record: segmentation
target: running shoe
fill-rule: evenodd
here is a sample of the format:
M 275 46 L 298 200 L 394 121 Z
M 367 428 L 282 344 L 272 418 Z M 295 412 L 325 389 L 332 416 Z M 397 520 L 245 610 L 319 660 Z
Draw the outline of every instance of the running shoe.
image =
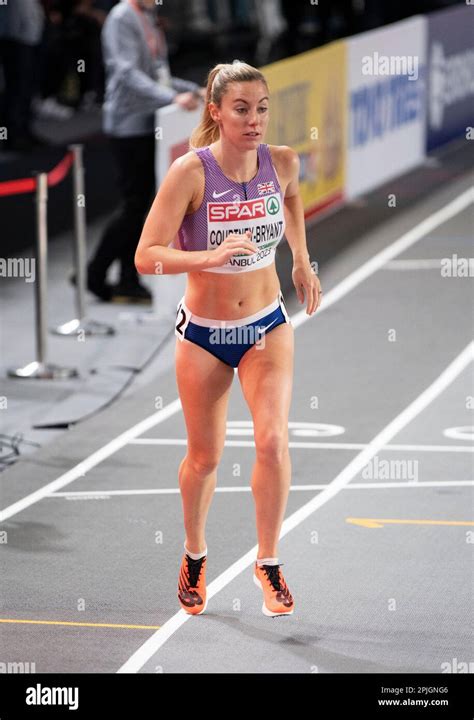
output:
M 178 587 L 178 598 L 182 608 L 186 613 L 195 615 L 201 614 L 205 611 L 207 604 L 206 579 L 206 567 L 207 555 L 198 560 L 194 560 L 184 553 L 181 565 Z
M 264 565 L 259 567 L 256 561 L 255 563 L 253 577 L 255 584 L 262 589 L 264 598 L 262 609 L 263 614 L 269 617 L 274 617 L 293 614 L 294 608 L 294 601 L 280 569 L 281 564 L 273 565 Z

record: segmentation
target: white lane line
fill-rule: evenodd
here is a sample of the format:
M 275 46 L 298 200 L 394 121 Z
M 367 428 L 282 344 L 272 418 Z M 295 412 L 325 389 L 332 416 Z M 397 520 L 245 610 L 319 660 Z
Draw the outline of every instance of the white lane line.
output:
M 314 317 L 321 313 L 343 297 L 358 285 L 396 256 L 410 247 L 428 233 L 463 210 L 474 201 L 474 188 L 469 188 L 455 199 L 408 231 L 397 240 L 374 256 L 349 275 L 334 288 L 323 295 L 323 299 Z M 309 318 L 304 307 L 291 318 L 292 324 L 297 327 Z
M 103 491 L 96 490 L 90 491 L 70 491 L 51 493 L 45 497 L 49 498 L 65 498 L 69 499 L 106 498 L 116 496 L 138 496 L 143 495 L 180 494 L 180 488 L 153 488 L 148 489 L 107 490 Z M 342 488 L 342 490 L 392 488 L 448 487 L 474 486 L 474 479 L 465 481 L 425 481 L 421 482 L 411 481 L 352 483 Z M 216 488 L 214 492 L 221 493 L 251 492 L 251 486 L 226 486 Z M 290 491 L 309 491 L 326 489 L 327 484 L 307 484 L 303 485 L 291 485 Z
M 417 225 L 385 249 L 361 266 L 325 295 L 325 299 L 315 315 L 310 317 L 303 309 L 291 318 L 294 328 L 298 327 L 308 320 L 318 316 L 323 311 L 337 301 L 399 253 L 405 250 L 430 231 L 467 207 L 474 199 L 474 188 L 470 188 L 452 201 Z M 50 493 L 63 487 L 80 477 L 139 435 L 167 419 L 181 410 L 181 402 L 178 398 L 161 410 L 138 423 L 111 441 L 60 477 L 0 511 L 0 523 L 34 504 Z
M 51 493 L 62 488 L 80 477 L 84 476 L 88 471 L 113 454 L 125 445 L 134 437 L 149 430 L 178 412 L 181 408 L 181 402 L 178 398 L 159 411 L 141 421 L 121 434 L 57 479 L 43 486 L 37 490 L 12 504 L 0 512 L 0 523 L 36 503 Z
M 300 524 L 316 510 L 338 494 L 366 465 L 368 461 L 396 435 L 402 430 L 445 390 L 474 359 L 474 342 L 471 342 L 433 382 L 407 407 L 386 426 L 322 491 L 283 521 L 280 539 Z M 143 666 L 185 622 L 192 617 L 181 609 L 167 621 L 119 668 L 118 673 L 134 673 L 139 671 Z M 211 582 L 207 589 L 209 599 L 218 593 L 248 567 L 254 564 L 259 545 L 254 545 L 249 551 Z
M 385 446 L 383 451 L 438 452 L 461 452 L 474 453 L 474 445 L 449 445 L 445 444 L 439 445 L 394 444 L 393 444 Z M 289 442 L 289 448 L 310 449 L 358 450 L 367 446 L 367 443 L 335 443 L 313 442 Z M 187 439 L 163 438 L 144 438 L 129 441 L 129 445 L 183 445 L 187 444 Z M 255 447 L 254 440 L 242 440 L 236 441 L 230 440 L 226 440 L 225 445 L 229 447 Z

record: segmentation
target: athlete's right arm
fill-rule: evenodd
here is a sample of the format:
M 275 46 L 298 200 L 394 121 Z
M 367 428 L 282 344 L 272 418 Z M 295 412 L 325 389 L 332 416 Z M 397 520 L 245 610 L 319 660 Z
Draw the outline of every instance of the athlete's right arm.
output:
M 177 234 L 188 207 L 194 196 L 197 174 L 189 171 L 190 159 L 185 157 L 179 157 L 172 163 L 161 185 L 147 216 L 135 254 L 135 264 L 137 271 L 141 274 L 175 274 L 204 269 L 208 267 L 209 257 L 207 251 L 200 251 L 190 252 L 168 247 Z
M 255 251 L 255 247 L 245 235 L 236 236 L 231 233 L 218 250 L 188 251 L 168 247 L 177 234 L 189 205 L 197 194 L 199 186 L 199 175 L 193 168 L 193 157 L 188 155 L 176 159 L 170 167 L 161 185 L 146 219 L 135 254 L 135 267 L 140 274 L 176 274 L 202 270 L 221 265 L 237 252 L 251 253 Z

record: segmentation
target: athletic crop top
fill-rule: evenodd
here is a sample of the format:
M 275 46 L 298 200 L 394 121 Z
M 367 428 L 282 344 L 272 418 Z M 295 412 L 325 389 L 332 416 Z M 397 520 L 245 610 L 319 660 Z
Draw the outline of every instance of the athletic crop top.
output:
M 208 146 L 195 149 L 202 162 L 205 174 L 205 183 L 203 201 L 199 208 L 194 212 L 185 216 L 178 232 L 179 246 L 171 245 L 185 251 L 208 250 L 216 249 L 230 233 L 244 233 L 247 229 L 252 231 L 251 240 L 257 247 L 257 252 L 250 254 L 235 255 L 223 266 L 206 269 L 207 272 L 228 273 L 236 273 L 256 270 L 267 266 L 274 262 L 276 247 L 284 235 L 285 223 L 281 190 L 268 145 L 263 143 L 258 146 L 258 170 L 256 176 L 247 183 L 240 183 L 226 177 L 217 162 Z

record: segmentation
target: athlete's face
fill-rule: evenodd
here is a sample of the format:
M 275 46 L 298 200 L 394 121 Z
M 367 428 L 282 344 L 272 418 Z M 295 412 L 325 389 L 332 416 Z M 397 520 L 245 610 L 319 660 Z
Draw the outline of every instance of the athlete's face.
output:
M 227 91 L 223 96 L 220 109 L 214 103 L 210 104 L 211 117 L 219 124 L 221 132 L 232 142 L 240 147 L 250 149 L 257 146 L 261 143 L 266 131 L 268 123 L 269 103 L 268 90 L 262 81 L 231 82 L 227 87 Z

